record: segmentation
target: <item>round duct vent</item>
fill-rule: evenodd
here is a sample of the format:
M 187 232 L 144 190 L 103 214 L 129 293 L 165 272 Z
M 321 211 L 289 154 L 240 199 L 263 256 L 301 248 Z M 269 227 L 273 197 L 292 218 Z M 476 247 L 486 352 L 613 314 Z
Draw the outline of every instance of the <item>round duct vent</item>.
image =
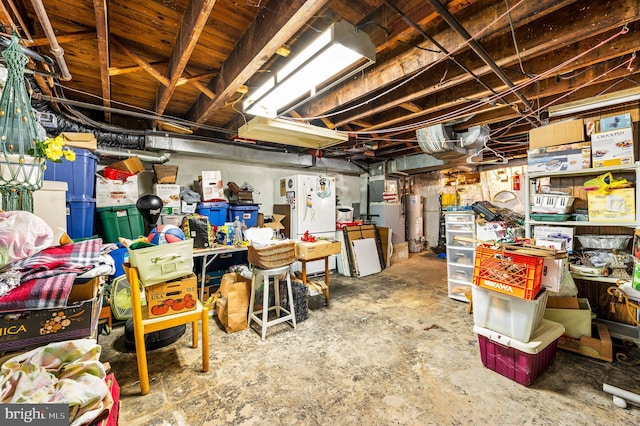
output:
M 452 150 L 455 145 L 454 134 L 451 128 L 443 124 L 439 124 L 419 129 L 416 132 L 417 140 L 420 147 L 423 151 L 430 154 L 448 151 Z

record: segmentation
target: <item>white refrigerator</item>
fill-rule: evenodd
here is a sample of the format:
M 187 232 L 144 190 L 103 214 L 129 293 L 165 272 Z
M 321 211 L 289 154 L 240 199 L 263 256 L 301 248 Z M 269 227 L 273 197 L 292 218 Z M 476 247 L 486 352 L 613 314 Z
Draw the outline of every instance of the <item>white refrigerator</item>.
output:
M 317 237 L 335 238 L 336 226 L 336 195 L 335 178 L 319 175 L 309 175 L 297 174 L 280 179 L 276 184 L 276 190 L 275 204 L 290 204 L 290 239 L 299 240 L 306 231 Z M 324 271 L 324 261 L 320 260 L 307 263 L 307 274 L 313 274 Z M 335 269 L 336 261 L 334 256 L 330 256 L 329 261 L 330 269 Z M 297 261 L 293 266 L 293 270 L 301 270 L 301 265 Z
M 276 190 L 276 204 L 287 204 L 291 206 L 290 228 L 291 232 L 290 239 L 300 239 L 306 231 L 315 236 L 334 236 L 336 224 L 336 210 L 335 177 L 299 174 L 286 177 L 279 181 Z

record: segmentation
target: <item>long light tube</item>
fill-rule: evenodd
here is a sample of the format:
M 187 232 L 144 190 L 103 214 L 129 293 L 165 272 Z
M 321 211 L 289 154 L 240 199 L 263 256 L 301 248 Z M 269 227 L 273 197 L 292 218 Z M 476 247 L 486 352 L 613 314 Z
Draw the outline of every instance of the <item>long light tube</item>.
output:
M 270 78 L 246 99 L 243 105 L 245 113 L 272 118 L 277 117 L 286 106 L 291 110 L 307 100 L 300 100 L 305 96 L 313 96 L 323 92 L 375 62 L 375 47 L 366 33 L 357 29 L 345 21 L 340 21 L 334 23 L 323 33 L 302 51 L 291 59 L 275 76 Z M 359 65 L 344 75 L 340 73 L 358 64 Z M 331 77 L 341 75 L 334 81 L 330 81 Z M 300 101 L 295 105 L 291 106 L 295 101 Z
M 573 102 L 549 107 L 549 117 L 555 117 L 574 114 L 582 112 L 630 102 L 640 100 L 640 88 L 631 88 L 633 89 L 624 90 Z

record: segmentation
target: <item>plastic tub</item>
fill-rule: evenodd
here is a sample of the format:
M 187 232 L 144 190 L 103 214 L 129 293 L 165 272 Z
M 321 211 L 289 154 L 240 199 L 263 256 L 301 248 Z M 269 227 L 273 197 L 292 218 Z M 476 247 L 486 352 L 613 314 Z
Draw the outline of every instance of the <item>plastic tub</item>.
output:
M 96 203 L 95 199 L 87 199 L 79 198 L 66 201 L 67 211 L 66 221 L 67 223 L 67 234 L 73 239 L 80 239 L 93 236 L 95 211 L 95 207 Z
M 254 204 L 249 204 L 245 205 L 240 204 L 236 205 L 230 205 L 229 210 L 228 221 L 232 223 L 237 215 L 240 221 L 244 221 L 247 228 L 252 227 L 256 227 L 257 225 L 258 214 L 259 206 Z
M 95 182 L 96 180 L 95 175 L 98 161 L 98 157 L 89 150 L 77 148 L 71 148 L 76 154 L 76 158 L 74 162 L 64 160 L 60 163 L 55 163 L 47 160 L 44 176 L 44 180 L 67 182 L 68 186 L 67 199 L 76 201 L 80 198 L 84 198 L 89 199 L 94 197 Z
M 141 215 L 135 205 L 126 205 L 124 206 L 103 207 L 97 209 L 97 213 L 100 219 L 101 228 L 99 230 L 99 235 L 103 238 L 104 242 L 117 242 L 119 237 L 123 237 L 129 239 L 135 239 L 144 234 L 144 223 Z
M 540 291 L 535 299 L 531 301 L 511 296 L 488 289 L 483 288 L 473 285 L 472 292 L 474 324 L 519 340 L 526 343 L 530 340 L 536 330 L 543 320 L 548 297 L 548 293 L 544 288 Z
M 227 219 L 228 210 L 229 206 L 227 202 L 199 202 L 196 207 L 195 212 L 202 215 L 207 216 L 211 225 L 218 226 L 224 225 Z
M 563 325 L 549 320 L 543 320 L 535 334 L 528 343 L 522 342 L 485 328 L 474 326 L 474 332 L 478 334 L 478 338 L 481 357 L 484 366 L 524 386 L 528 386 L 551 365 L 556 356 L 558 340 L 565 330 Z

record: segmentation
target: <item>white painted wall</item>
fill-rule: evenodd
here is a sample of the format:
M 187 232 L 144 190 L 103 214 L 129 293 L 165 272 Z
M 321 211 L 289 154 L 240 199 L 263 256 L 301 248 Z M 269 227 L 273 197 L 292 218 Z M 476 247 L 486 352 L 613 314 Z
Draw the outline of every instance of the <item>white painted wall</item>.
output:
M 222 172 L 222 178 L 226 189 L 227 182 L 234 182 L 241 187 L 246 182 L 256 190 L 253 194 L 254 203 L 260 204 L 260 212 L 270 216 L 273 212 L 273 207 L 275 196 L 275 182 L 283 177 L 294 174 L 314 174 L 336 177 L 336 193 L 341 204 L 351 206 L 351 204 L 360 202 L 360 177 L 333 173 L 326 173 L 320 168 L 295 169 L 291 168 L 273 167 L 251 164 L 243 164 L 232 161 L 219 160 L 190 154 L 178 153 L 173 153 L 166 165 L 179 165 L 177 184 L 188 187 L 195 191 L 199 190 L 196 185 L 199 176 L 203 170 L 218 170 Z M 153 192 L 153 170 L 151 165 L 147 165 L 145 171 L 139 175 L 139 181 L 140 195 Z

